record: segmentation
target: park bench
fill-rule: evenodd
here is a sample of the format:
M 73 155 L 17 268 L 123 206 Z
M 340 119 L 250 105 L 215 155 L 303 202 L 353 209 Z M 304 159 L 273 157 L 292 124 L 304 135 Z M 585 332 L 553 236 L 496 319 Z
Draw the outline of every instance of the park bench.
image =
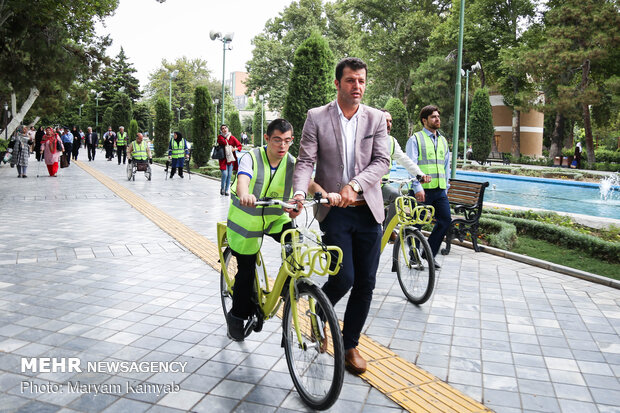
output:
M 450 251 L 452 239 L 456 238 L 462 242 L 468 233 L 471 237 L 473 247 L 476 252 L 480 251 L 477 240 L 479 221 L 482 211 L 484 194 L 485 188 L 489 185 L 488 181 L 483 183 L 456 179 L 451 179 L 447 195 L 450 204 L 454 212 L 450 226 L 445 238 L 446 247 L 441 250 L 442 255 L 447 255 Z
M 491 165 L 492 162 L 501 162 L 506 165 L 510 165 L 510 159 L 508 155 L 504 153 L 495 152 L 491 152 L 486 160 L 486 163 L 488 163 Z

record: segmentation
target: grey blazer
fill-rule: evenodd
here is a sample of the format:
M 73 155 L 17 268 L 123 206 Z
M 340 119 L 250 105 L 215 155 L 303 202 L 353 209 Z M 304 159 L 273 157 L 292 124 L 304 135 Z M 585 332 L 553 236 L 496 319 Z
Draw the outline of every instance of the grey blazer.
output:
M 314 180 L 328 192 L 339 192 L 349 182 L 343 182 L 342 177 L 344 166 L 344 154 L 339 115 L 336 100 L 324 106 L 310 109 L 303 129 L 299 153 L 296 164 L 293 184 L 295 192 L 302 191 L 306 194 L 315 164 L 317 169 Z M 363 191 L 363 196 L 378 223 L 384 221 L 384 209 L 380 183 L 382 177 L 389 170 L 390 160 L 388 145 L 386 124 L 383 112 L 360 104 L 358 111 L 358 121 L 355 142 L 355 173 L 353 177 L 360 185 Z M 329 211 L 329 207 L 319 206 L 317 220 L 322 221 Z

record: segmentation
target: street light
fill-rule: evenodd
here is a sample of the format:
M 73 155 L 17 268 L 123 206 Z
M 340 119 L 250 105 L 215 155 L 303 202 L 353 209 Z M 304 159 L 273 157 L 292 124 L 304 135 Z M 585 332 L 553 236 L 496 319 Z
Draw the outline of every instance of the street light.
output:
M 180 107 L 176 109 L 178 109 L 178 122 L 176 123 L 180 124 L 180 113 L 182 109 L 183 111 L 184 107 Z
M 8 103 L 6 102 L 4 103 L 5 117 L 5 140 L 8 140 Z
M 467 162 L 467 144 L 468 122 L 468 91 L 469 73 L 481 69 L 480 61 L 475 64 L 470 67 L 472 68 L 465 71 L 461 70 L 461 75 L 465 74 L 466 80 L 465 108 L 464 136 L 464 143 L 463 162 L 464 166 Z
M 179 72 L 178 70 L 174 70 L 174 71 L 169 73 L 169 111 L 171 111 L 171 83 L 173 78 L 176 78 Z
M 269 94 L 264 94 L 266 95 L 259 95 L 259 99 L 261 102 L 261 148 L 263 145 L 263 138 L 264 132 L 263 134 L 264 122 L 264 100 L 268 99 L 269 98 Z
M 234 36 L 234 32 L 227 33 L 223 36 L 221 32 L 210 31 L 210 39 L 213 40 L 220 39 L 223 44 L 223 53 L 222 86 L 222 102 L 221 119 L 221 123 L 224 124 L 225 122 L 224 104 L 225 98 L 225 57 L 228 43 L 232 42 Z M 232 50 L 232 48 L 228 48 L 228 50 Z
M 456 69 L 455 99 L 454 110 L 453 142 L 453 147 L 451 165 L 451 174 L 450 178 L 453 179 L 456 177 L 456 164 L 458 148 L 459 118 L 460 112 L 461 90 L 461 78 L 460 74 L 462 63 L 463 37 L 464 27 L 464 20 L 465 0 L 461 0 L 459 14 L 459 27 Z
M 217 142 L 218 133 L 217 120 L 217 110 L 219 102 L 219 99 L 215 98 L 213 101 L 215 108 L 215 117 L 214 121 L 215 133 L 215 138 Z
M 81 122 L 81 116 L 82 108 L 84 105 L 85 104 L 81 104 L 80 106 L 79 104 L 79 116 Z
M 98 101 L 101 96 L 103 92 L 98 92 L 98 93 L 93 90 L 90 91 L 93 93 L 95 93 L 96 99 L 96 126 L 95 131 L 99 130 L 98 129 Z

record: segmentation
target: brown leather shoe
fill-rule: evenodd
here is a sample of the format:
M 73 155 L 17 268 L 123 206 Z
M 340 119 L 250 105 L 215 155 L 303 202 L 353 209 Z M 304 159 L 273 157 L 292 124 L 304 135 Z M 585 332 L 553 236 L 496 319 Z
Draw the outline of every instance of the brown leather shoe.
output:
M 362 374 L 366 371 L 367 367 L 367 363 L 362 357 L 359 352 L 356 348 L 352 348 L 347 350 L 345 354 L 345 367 L 352 373 L 357 375 Z
M 390 236 L 389 243 L 390 244 L 394 244 L 396 240 L 398 237 L 398 233 L 395 231 L 394 230 Z

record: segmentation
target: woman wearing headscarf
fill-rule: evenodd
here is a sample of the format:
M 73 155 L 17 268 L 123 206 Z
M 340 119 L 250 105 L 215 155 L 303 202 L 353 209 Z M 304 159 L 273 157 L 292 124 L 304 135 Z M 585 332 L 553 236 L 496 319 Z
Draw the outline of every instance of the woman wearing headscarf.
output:
M 18 173 L 18 177 L 27 178 L 26 171 L 30 154 L 30 146 L 33 142 L 31 138 L 28 133 L 28 129 L 26 126 L 22 125 L 16 135 L 13 150 L 13 154 L 12 163 L 16 165 Z
M 186 140 L 182 136 L 181 132 L 174 132 L 174 137 L 170 141 L 168 151 L 168 158 L 171 162 L 171 168 L 170 179 L 174 176 L 176 170 L 178 170 L 179 177 L 183 178 L 183 174 L 184 160 L 188 157 L 189 153 L 189 149 Z
M 77 126 L 74 126 L 71 132 L 73 136 L 72 153 L 72 158 L 73 160 L 77 160 L 81 143 L 81 137 L 80 132 Z
M 220 159 L 219 162 L 221 173 L 221 185 L 220 194 L 222 195 L 229 196 L 229 189 L 233 170 L 237 170 L 237 161 L 236 152 L 241 151 L 242 147 L 240 142 L 230 133 L 227 125 L 222 124 L 220 128 L 220 134 L 217 139 L 217 144 L 225 148 L 226 156 L 224 159 Z
M 577 142 L 575 149 L 574 156 L 575 162 L 576 160 L 576 165 L 577 169 L 580 169 L 581 167 L 582 151 L 581 142 Z
M 36 132 L 35 134 L 34 149 L 37 161 L 40 161 L 42 157 L 41 146 L 44 135 L 45 137 L 45 132 L 43 126 L 40 126 Z
M 58 162 L 60 157 L 63 153 L 64 147 L 60 138 L 53 130 L 51 127 L 48 127 L 41 146 L 41 150 L 43 151 L 46 165 L 50 176 L 56 177 L 58 169 Z

